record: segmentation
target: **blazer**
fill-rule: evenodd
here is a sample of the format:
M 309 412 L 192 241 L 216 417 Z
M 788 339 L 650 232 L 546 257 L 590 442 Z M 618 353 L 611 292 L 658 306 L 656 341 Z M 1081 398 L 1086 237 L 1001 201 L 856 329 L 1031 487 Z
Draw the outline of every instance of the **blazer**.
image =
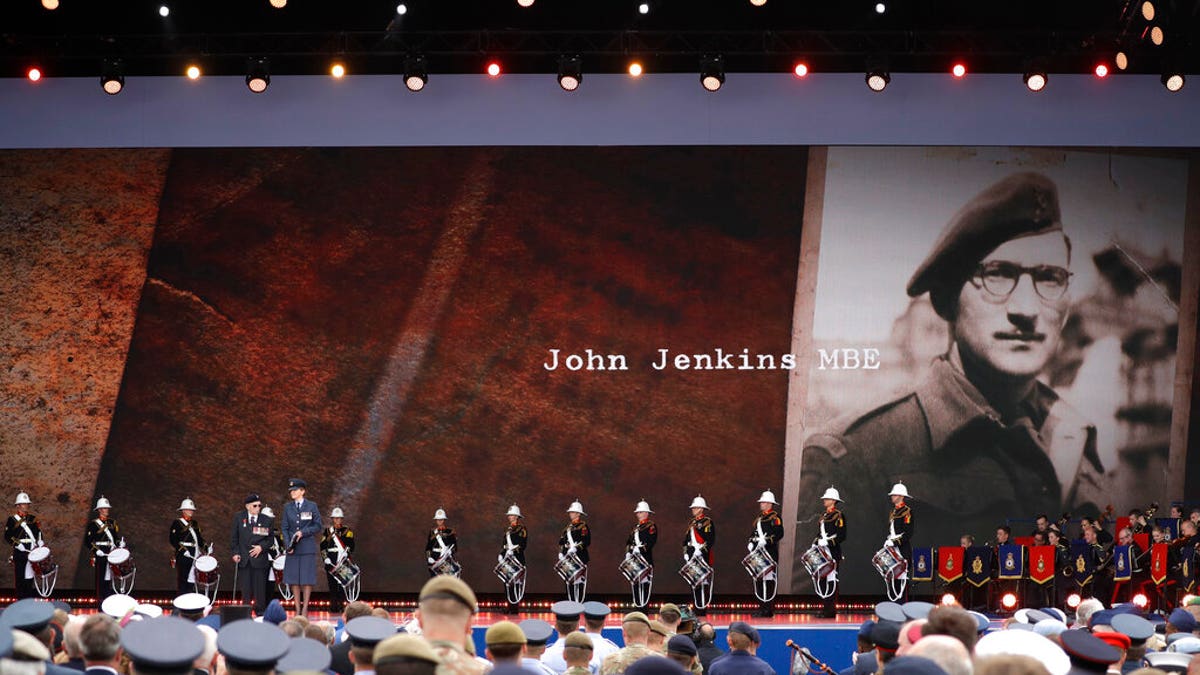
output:
M 258 514 L 255 526 L 252 528 L 249 523 L 250 515 L 248 511 L 242 511 L 235 515 L 232 526 L 230 551 L 232 555 L 241 555 L 241 561 L 236 565 L 240 568 L 252 567 L 258 569 L 265 569 L 271 565 L 268 556 L 273 538 L 271 534 L 275 519 Z M 250 548 L 255 545 L 260 545 L 263 549 L 258 557 L 250 557 Z
M 295 554 L 310 554 L 315 555 L 318 551 L 318 537 L 323 529 L 319 507 L 312 501 L 305 499 L 299 509 L 294 501 L 289 500 L 284 506 L 283 515 L 282 531 L 285 549 L 290 547 L 294 533 L 299 532 L 301 536 L 294 549 Z

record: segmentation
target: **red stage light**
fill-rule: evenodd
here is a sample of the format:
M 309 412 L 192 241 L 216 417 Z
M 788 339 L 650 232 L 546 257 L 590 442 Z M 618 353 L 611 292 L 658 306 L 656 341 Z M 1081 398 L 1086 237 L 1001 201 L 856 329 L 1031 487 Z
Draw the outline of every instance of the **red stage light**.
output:
M 941 601 L 942 605 L 950 606 L 957 605 L 957 600 L 953 593 L 947 593 L 942 596 Z
M 1148 598 L 1145 594 L 1141 593 L 1136 593 L 1132 599 L 1132 603 L 1139 608 L 1144 609 L 1148 606 L 1149 602 Z
M 808 73 L 808 66 L 802 62 L 798 62 L 795 66 L 793 71 L 796 77 L 801 78 L 805 77 Z
M 28 69 L 27 74 L 28 79 L 33 82 L 36 82 L 40 80 L 42 76 L 42 72 L 37 67 L 32 67 Z
M 1013 592 L 1003 594 L 1001 601 L 1002 607 L 1006 610 L 1010 611 L 1016 608 L 1017 604 L 1017 597 Z
M 495 78 L 500 76 L 501 72 L 501 65 L 497 62 L 493 61 L 488 64 L 486 70 L 487 74 L 491 77 Z
M 965 64 L 961 63 L 955 63 L 952 68 L 952 73 L 954 77 L 959 78 L 964 77 L 967 71 Z
M 1070 608 L 1074 609 L 1078 607 L 1082 600 L 1081 596 L 1077 593 L 1073 593 L 1068 596 L 1067 600 L 1067 604 Z
M 1107 65 L 1103 63 L 1096 65 L 1094 71 L 1096 76 L 1100 78 L 1104 78 L 1108 76 L 1109 70 Z

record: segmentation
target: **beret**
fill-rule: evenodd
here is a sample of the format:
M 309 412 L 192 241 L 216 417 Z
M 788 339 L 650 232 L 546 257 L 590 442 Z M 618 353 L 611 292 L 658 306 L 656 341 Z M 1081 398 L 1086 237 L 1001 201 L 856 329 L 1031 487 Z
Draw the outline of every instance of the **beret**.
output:
M 579 631 L 575 631 L 568 634 L 565 639 L 565 647 L 573 647 L 594 650 L 594 644 L 588 635 Z
M 695 656 L 699 653 L 695 644 L 690 637 L 683 635 L 674 635 L 668 641 L 666 651 L 669 653 L 682 654 L 690 656 Z
M 758 631 L 751 624 L 741 621 L 736 621 L 731 623 L 728 630 L 731 633 L 739 633 L 749 637 L 756 645 L 761 643 Z
M 217 637 L 217 649 L 230 665 L 250 670 L 274 668 L 275 664 L 288 652 L 290 645 L 290 638 L 280 629 L 272 624 L 243 619 L 222 625 Z
M 911 277 L 906 288 L 909 297 L 916 297 L 930 290 L 965 280 L 976 264 L 1005 242 L 1017 238 L 1061 230 L 1061 216 L 1056 185 L 1046 176 L 1031 171 L 1013 174 L 991 185 L 975 196 L 953 216 L 939 236 L 930 252 Z
M 871 628 L 871 642 L 878 648 L 887 651 L 895 651 L 899 645 L 899 635 L 901 624 L 890 621 L 879 621 Z
M 660 616 L 663 612 L 672 611 L 682 614 L 682 611 L 679 606 L 674 603 L 668 603 L 664 603 L 660 606 L 659 611 Z
M 549 639 L 553 632 L 553 628 L 548 622 L 538 619 L 525 619 L 518 624 L 528 643 L 535 645 L 541 645 L 546 643 Z
M 513 644 L 526 644 L 527 640 L 520 627 L 516 624 L 510 621 L 502 620 L 488 627 L 485 634 L 485 643 L 490 646 L 492 645 Z
M 1196 619 L 1188 610 L 1181 608 L 1175 608 L 1169 616 L 1168 622 L 1176 628 L 1180 632 L 1195 632 L 1197 625 Z
M 868 640 L 870 639 L 871 631 L 875 624 L 875 621 L 868 619 L 860 625 L 857 635 L 859 639 Z
M 622 623 L 638 622 L 643 623 L 648 627 L 650 626 L 650 621 L 646 615 L 638 610 L 627 614 L 623 618 Z
M 288 650 L 275 666 L 276 673 L 299 672 L 299 671 L 318 672 L 325 671 L 331 663 L 331 654 L 328 648 L 322 643 L 314 639 L 302 637 L 297 637 L 289 640 Z
M 399 634 L 388 638 L 377 644 L 374 653 L 373 662 L 377 665 L 390 659 L 399 658 L 407 658 L 423 660 L 436 664 L 440 664 L 441 660 L 426 640 L 418 636 Z
M 429 580 L 423 587 L 419 595 L 419 601 L 437 597 L 451 598 L 456 599 L 466 605 L 472 613 L 476 612 L 478 607 L 475 594 L 468 585 L 459 578 L 448 575 L 439 575 Z
M 651 631 L 664 637 L 669 636 L 670 632 L 669 628 L 663 623 L 656 619 L 650 620 L 650 627 Z
M 250 504 L 254 502 L 261 501 L 259 495 L 255 493 L 250 493 L 252 494 L 247 495 L 244 500 L 244 504 Z

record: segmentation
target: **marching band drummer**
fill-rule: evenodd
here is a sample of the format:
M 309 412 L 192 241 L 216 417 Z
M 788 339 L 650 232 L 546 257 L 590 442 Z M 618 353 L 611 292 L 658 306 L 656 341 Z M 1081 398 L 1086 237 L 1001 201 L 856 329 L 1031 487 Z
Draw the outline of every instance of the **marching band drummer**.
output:
M 116 521 L 110 517 L 111 505 L 110 501 L 102 495 L 98 499 L 95 507 L 96 517 L 89 521 L 85 534 L 85 543 L 92 553 L 91 562 L 94 570 L 97 605 L 114 592 L 110 583 L 110 573 L 107 556 L 116 548 L 119 540 L 119 527 Z
M 894 508 L 889 515 L 889 533 L 885 543 L 897 547 L 906 563 L 911 564 L 912 550 L 913 518 L 911 509 L 904 500 L 911 498 L 904 483 L 897 482 L 888 493 Z M 901 597 L 896 602 L 904 602 L 908 600 L 909 590 L 907 582 L 908 577 L 907 570 L 897 578 L 905 580 L 905 587 Z
M 766 490 L 759 496 L 759 513 L 755 519 L 753 532 L 747 545 L 749 552 L 761 546 L 777 565 L 778 560 L 779 543 L 784 534 L 781 518 L 775 510 L 778 503 L 772 491 Z M 763 597 L 773 597 L 778 583 L 777 572 L 773 571 L 763 576 L 761 580 L 755 579 L 756 594 L 761 593 Z M 761 602 L 755 616 L 766 617 L 773 617 L 773 600 Z
M 639 553 L 650 567 L 652 576 L 654 563 L 653 558 L 653 549 L 657 540 L 657 527 L 650 518 L 653 512 L 647 501 L 643 500 L 638 502 L 635 508 L 635 516 L 637 520 L 635 527 L 627 538 L 625 550 L 627 556 Z M 640 582 L 640 599 L 648 600 L 650 586 L 648 580 Z M 636 593 L 634 598 L 636 606 L 642 607 L 646 603 L 638 604 L 639 597 Z
M 281 530 L 273 510 L 268 506 L 264 505 L 261 510 L 261 515 L 272 520 L 272 529 L 268 549 L 268 582 L 274 583 L 278 586 L 283 587 L 281 572 L 277 572 L 275 568 L 275 561 L 284 553 L 284 548 Z M 267 594 L 268 602 L 272 594 L 269 587 Z
M 455 531 L 446 525 L 447 515 L 443 508 L 438 508 L 434 515 L 434 526 L 428 536 L 425 551 L 430 577 L 438 575 L 432 566 L 449 550 L 456 546 L 457 541 Z
M 286 548 L 285 553 L 284 582 L 292 587 L 295 613 L 306 616 L 311 594 L 316 578 L 316 555 L 318 547 L 316 538 L 323 530 L 319 507 L 310 500 L 305 499 L 307 483 L 299 478 L 291 478 L 288 483 L 289 501 L 284 505 L 282 531 Z
M 709 508 L 705 499 L 699 494 L 690 505 L 692 518 L 683 542 L 684 558 L 685 564 L 694 558 L 702 558 L 711 568 L 714 561 L 712 549 L 715 544 L 715 527 L 709 514 Z M 711 598 L 712 587 L 716 570 L 708 580 L 692 588 L 695 604 L 695 612 L 698 617 L 706 615 L 706 607 Z
M 194 592 L 193 584 L 195 579 L 193 567 L 196 558 L 202 555 L 206 545 L 199 524 L 193 517 L 197 507 L 191 498 L 187 497 L 182 500 L 178 509 L 179 517 L 172 522 L 169 537 L 173 553 L 171 564 L 176 570 L 178 594 Z
M 584 566 L 584 573 L 578 582 L 567 581 L 567 593 L 569 600 L 582 603 L 586 594 L 586 569 L 590 559 L 588 553 L 591 537 L 590 530 L 587 523 L 582 517 L 586 515 L 580 501 L 577 499 L 569 505 L 567 511 L 570 521 L 564 529 L 559 541 L 560 550 L 558 559 L 562 560 L 573 553 Z
M 346 602 L 345 589 L 332 574 L 332 570 L 349 558 L 353 553 L 355 546 L 355 534 L 349 527 L 343 524 L 344 512 L 340 507 L 334 507 L 331 512 L 330 516 L 332 524 L 323 531 L 321 546 L 324 556 L 325 569 L 330 593 L 330 613 L 340 613 L 343 609 Z
M 834 584 L 834 592 L 828 597 L 823 599 L 821 612 L 817 616 L 824 618 L 832 618 L 836 616 L 837 585 L 838 581 L 837 574 L 842 558 L 841 545 L 847 537 L 847 528 L 844 514 L 840 509 L 841 500 L 839 490 L 830 486 L 822 496 L 822 501 L 824 509 L 819 522 L 819 533 L 818 544 L 827 547 L 833 560 L 834 570 L 830 575 Z
M 11 559 L 13 564 L 16 598 L 21 599 L 35 596 L 32 573 L 26 574 L 29 553 L 41 543 L 42 537 L 35 515 L 29 512 L 31 500 L 28 494 L 23 491 L 18 493 L 14 502 L 16 512 L 6 520 L 5 538 L 13 548 Z
M 503 548 L 498 557 L 498 562 L 502 562 L 506 556 L 510 555 L 524 567 L 526 563 L 525 555 L 528 539 L 527 529 L 523 522 L 523 516 L 518 505 L 512 504 L 506 513 L 508 524 L 505 531 Z M 516 614 L 518 610 L 518 603 L 509 602 L 506 610 L 506 614 Z M 506 596 L 509 591 L 506 587 Z

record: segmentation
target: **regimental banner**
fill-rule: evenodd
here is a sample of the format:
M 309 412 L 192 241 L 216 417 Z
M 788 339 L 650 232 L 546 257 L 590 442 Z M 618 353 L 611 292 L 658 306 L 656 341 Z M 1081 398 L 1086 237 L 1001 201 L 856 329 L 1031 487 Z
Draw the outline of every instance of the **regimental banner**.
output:
M 976 587 L 980 587 L 987 583 L 991 580 L 992 548 L 983 546 L 974 546 L 967 549 L 965 553 L 964 566 L 967 581 Z
M 1053 580 L 1055 575 L 1055 567 L 1056 547 L 1048 545 L 1034 546 L 1029 548 L 1029 578 L 1037 584 L 1045 584 Z
M 1174 540 L 1179 537 L 1180 520 L 1175 518 L 1156 518 L 1155 523 L 1159 526 L 1165 528 L 1170 532 L 1169 539 Z
M 914 547 L 912 551 L 912 568 L 910 572 L 910 578 L 912 582 L 929 581 L 933 581 L 933 571 L 935 566 L 932 547 Z
M 1185 546 L 1180 553 L 1181 558 L 1176 577 L 1179 589 L 1184 592 L 1191 592 L 1196 583 L 1196 576 L 1195 561 L 1193 555 L 1193 550 L 1191 546 Z
M 1095 569 L 1096 562 L 1093 556 L 1092 546 L 1085 542 L 1076 541 L 1071 543 L 1070 554 L 1072 576 L 1077 586 L 1082 587 L 1091 582 Z
M 1148 549 L 1150 545 L 1150 534 L 1147 532 L 1133 534 L 1133 540 L 1138 546 L 1140 551 L 1144 551 Z
M 1113 550 L 1113 555 L 1111 563 L 1114 573 L 1113 581 L 1129 581 L 1132 577 L 1133 564 L 1132 553 L 1132 547 L 1129 545 L 1116 545 Z
M 1164 584 L 1167 580 L 1169 575 L 1169 545 L 1166 543 L 1156 543 L 1151 548 L 1151 564 L 1150 577 L 1153 583 L 1160 586 Z
M 938 548 L 938 574 L 939 578 L 948 583 L 953 582 L 961 578 L 964 573 L 964 567 L 965 551 L 964 547 L 946 546 Z
M 1024 547 L 1017 544 L 1005 544 L 998 546 L 997 554 L 999 558 L 998 578 L 1007 580 L 1023 578 L 1024 569 Z

